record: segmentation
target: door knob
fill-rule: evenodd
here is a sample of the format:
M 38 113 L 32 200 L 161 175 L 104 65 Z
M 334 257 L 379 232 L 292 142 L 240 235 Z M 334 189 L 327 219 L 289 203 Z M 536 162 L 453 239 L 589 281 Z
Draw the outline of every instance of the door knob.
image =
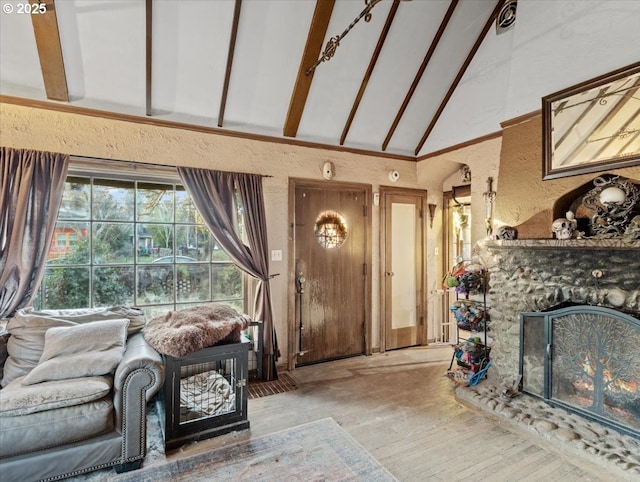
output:
M 297 291 L 300 294 L 304 293 L 304 284 L 306 280 L 305 279 L 302 272 L 299 272 L 299 273 L 296 279 Z

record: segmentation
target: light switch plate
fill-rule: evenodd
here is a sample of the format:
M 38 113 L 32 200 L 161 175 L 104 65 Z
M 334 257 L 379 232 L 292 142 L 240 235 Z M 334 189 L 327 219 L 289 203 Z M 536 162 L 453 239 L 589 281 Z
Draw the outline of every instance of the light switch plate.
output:
M 282 261 L 282 250 L 271 250 L 271 260 L 274 261 Z

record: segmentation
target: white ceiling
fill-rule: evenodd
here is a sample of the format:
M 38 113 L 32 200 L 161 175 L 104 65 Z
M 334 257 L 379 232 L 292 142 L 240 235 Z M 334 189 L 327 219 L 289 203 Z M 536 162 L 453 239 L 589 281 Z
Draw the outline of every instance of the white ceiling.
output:
M 316 0 L 152 0 L 150 111 L 152 119 L 185 123 L 242 134 L 267 136 L 412 159 L 455 144 L 498 132 L 508 115 L 519 114 L 520 106 L 539 108 L 541 96 L 549 94 L 550 86 L 566 87 L 571 75 L 582 81 L 590 77 L 583 72 L 607 70 L 607 61 L 619 68 L 619 60 L 634 57 L 630 50 L 607 51 L 598 34 L 629 47 L 628 38 L 639 30 L 626 27 L 640 2 L 626 0 L 577 2 L 536 0 L 520 0 L 515 28 L 498 35 L 491 18 L 500 0 L 375 0 L 370 23 L 361 19 L 341 42 L 332 60 L 320 64 L 310 77 L 298 78 L 311 65 L 301 65 L 316 8 Z M 55 9 L 69 99 L 65 105 L 144 117 L 147 109 L 146 0 L 55 0 L 47 0 L 49 12 Z M 3 0 L 3 5 L 12 5 L 15 12 L 0 14 L 0 93 L 4 96 L 51 102 L 47 97 L 31 16 L 16 12 L 22 2 Z M 366 7 L 365 0 L 336 0 L 322 44 L 344 31 Z M 311 81 L 295 136 L 284 136 L 283 131 L 290 121 L 289 106 L 301 84 Z M 592 41 L 591 52 L 602 60 L 596 64 L 579 55 L 549 50 L 545 38 L 553 38 L 556 45 L 570 45 L 574 51 Z M 237 2 L 241 6 L 226 98 L 223 93 Z M 397 1 L 397 10 L 370 76 L 366 76 L 389 15 Z M 452 16 L 436 45 L 436 34 L 448 10 L 455 6 Z M 578 62 L 561 77 L 548 74 L 553 61 L 558 69 Z M 433 43 L 434 49 L 421 78 L 415 77 Z M 601 21 L 605 14 L 619 19 L 615 26 Z M 590 36 L 580 39 L 581 28 L 590 28 Z M 347 132 L 346 127 L 353 109 L 353 120 Z M 625 31 L 618 41 L 611 36 Z M 405 98 L 407 106 L 399 116 Z
M 499 0 L 460 0 L 386 147 L 385 153 L 411 158 L 459 141 L 461 134 L 447 135 L 437 123 L 423 146 L 421 140 L 440 105 L 445 106 L 440 117 L 468 118 L 470 138 L 499 131 L 504 111 L 504 89 L 493 81 L 500 66 L 507 65 L 511 50 L 511 31 L 498 36 L 493 23 L 484 38 L 481 34 Z M 151 113 L 153 118 L 211 127 L 218 126 L 236 0 L 156 0 L 152 1 Z M 55 0 L 55 7 L 70 105 L 144 117 L 146 105 L 146 0 Z M 222 129 L 282 138 L 316 4 L 315 0 L 242 0 Z M 342 146 L 379 153 L 451 2 L 447 0 L 401 0 Z M 382 0 L 371 9 L 371 22 L 359 21 L 345 37 L 331 60 L 320 64 L 314 72 L 295 139 L 337 147 L 394 1 Z M 0 79 L 2 95 L 47 101 L 31 17 L 15 12 L 1 15 Z M 364 0 L 336 0 L 322 46 L 330 37 L 340 34 L 367 7 Z M 460 71 L 475 42 L 483 41 L 465 73 Z M 462 75 L 448 103 L 444 100 L 457 75 Z M 22 1 L 2 1 L 17 8 Z

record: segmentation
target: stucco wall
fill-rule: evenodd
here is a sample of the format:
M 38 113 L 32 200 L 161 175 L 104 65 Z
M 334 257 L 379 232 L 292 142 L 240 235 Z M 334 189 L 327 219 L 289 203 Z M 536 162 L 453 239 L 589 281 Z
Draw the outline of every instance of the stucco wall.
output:
M 322 164 L 329 159 L 335 164 L 336 175 L 333 182 L 354 182 L 371 184 L 373 192 L 378 192 L 380 185 L 390 185 L 387 172 L 394 170 L 400 171 L 400 178 L 393 186 L 424 189 L 429 192 L 429 201 L 441 205 L 442 193 L 442 182 L 452 171 L 452 167 L 433 168 L 426 172 L 422 170 L 419 179 L 415 163 L 276 143 L 270 143 L 214 134 L 202 133 L 165 127 L 152 126 L 6 104 L 2 104 L 0 111 L 0 144 L 4 146 L 70 153 L 74 155 L 110 159 L 257 173 L 273 176 L 264 179 L 265 207 L 268 220 L 270 249 L 282 249 L 283 262 L 271 262 L 270 273 L 281 273 L 272 282 L 273 303 L 277 333 L 282 354 L 281 363 L 287 361 L 287 287 L 290 282 L 289 271 L 288 187 L 290 177 L 322 180 Z M 372 347 L 379 347 L 379 292 L 379 206 L 372 206 L 372 266 L 370 271 L 372 278 Z M 435 223 L 429 231 L 428 245 L 430 254 L 438 241 L 439 224 Z M 437 282 L 430 272 L 428 276 L 430 287 Z M 437 264 L 431 259 L 429 263 L 432 270 Z
M 498 137 L 493 139 L 445 153 L 438 156 L 426 159 L 418 163 L 418 179 L 420 183 L 431 176 L 436 166 L 449 165 L 451 173 L 459 169 L 460 164 L 467 164 L 471 169 L 471 193 L 472 245 L 487 236 L 484 222 L 486 215 L 484 193 L 487 189 L 486 178 L 493 177 L 493 188 L 495 192 L 498 188 L 499 169 L 501 146 L 502 140 Z M 440 196 L 439 205 L 442 206 L 442 200 Z M 449 184 L 445 187 L 450 188 Z
M 561 196 L 592 180 L 602 173 L 595 173 L 542 181 L 542 133 L 541 116 L 537 116 L 524 122 L 504 129 L 500 157 L 499 173 L 500 183 L 496 204 L 496 216 L 497 222 L 517 227 L 519 238 L 552 238 L 551 224 L 553 220 L 553 203 Z M 640 166 L 607 171 L 611 173 L 634 179 L 640 179 Z

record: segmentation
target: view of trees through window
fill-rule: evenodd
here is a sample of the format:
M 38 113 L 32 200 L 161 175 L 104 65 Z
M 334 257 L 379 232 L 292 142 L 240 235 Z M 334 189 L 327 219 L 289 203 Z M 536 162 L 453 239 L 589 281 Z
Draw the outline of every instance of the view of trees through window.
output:
M 69 176 L 66 183 L 44 278 L 34 303 L 36 309 L 59 309 L 121 305 L 140 306 L 148 316 L 211 301 L 220 301 L 243 312 L 243 278 L 241 272 L 213 239 L 184 188 L 180 185 Z

